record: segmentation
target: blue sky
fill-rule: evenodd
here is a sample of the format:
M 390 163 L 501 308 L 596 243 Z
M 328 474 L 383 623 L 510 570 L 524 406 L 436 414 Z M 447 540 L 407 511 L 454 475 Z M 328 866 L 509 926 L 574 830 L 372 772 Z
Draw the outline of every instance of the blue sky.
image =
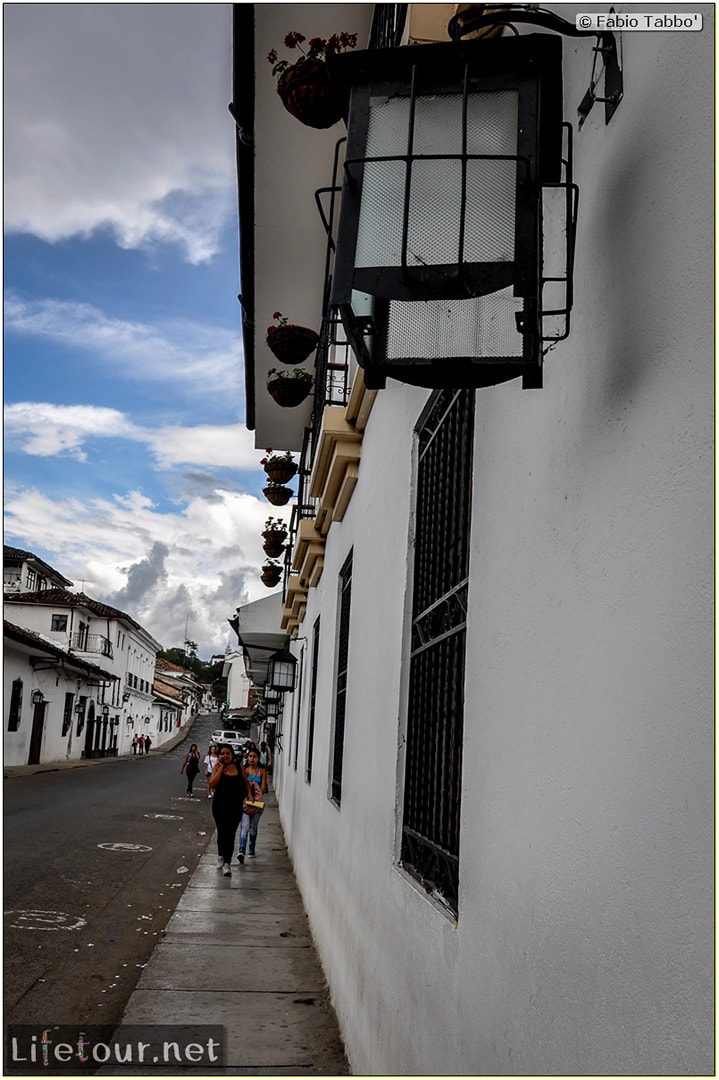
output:
M 229 5 L 121 4 L 6 4 L 5 12 L 5 236 L 4 259 L 5 542 L 34 551 L 90 595 L 120 607 L 144 625 L 165 647 L 183 644 L 186 624 L 203 657 L 222 650 L 232 636 L 226 621 L 238 605 L 267 594 L 259 579 L 262 524 L 278 512 L 262 498 L 261 456 L 244 426 L 244 384 L 240 327 L 234 127 L 226 105 L 231 97 L 231 9 Z

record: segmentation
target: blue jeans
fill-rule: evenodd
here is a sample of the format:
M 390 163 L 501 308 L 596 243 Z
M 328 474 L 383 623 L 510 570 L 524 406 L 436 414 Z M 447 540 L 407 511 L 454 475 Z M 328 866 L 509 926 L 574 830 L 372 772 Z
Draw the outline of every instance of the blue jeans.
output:
M 251 815 L 243 812 L 240 827 L 239 853 L 244 854 L 246 850 L 248 837 L 249 834 L 249 855 L 254 855 L 255 851 L 255 846 L 259 822 L 263 811 L 259 811 Z

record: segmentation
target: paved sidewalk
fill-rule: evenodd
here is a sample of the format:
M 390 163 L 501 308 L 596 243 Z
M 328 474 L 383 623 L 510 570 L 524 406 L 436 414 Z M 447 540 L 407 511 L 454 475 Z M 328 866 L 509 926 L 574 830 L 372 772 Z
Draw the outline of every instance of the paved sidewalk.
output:
M 214 835 L 126 1007 L 121 1025 L 223 1025 L 225 1029 L 225 1064 L 211 1075 L 349 1075 L 349 1069 L 282 832 L 274 793 L 268 793 L 258 836 L 257 857 L 241 865 L 234 860 L 231 879 L 217 871 Z M 182 1072 L 208 1075 L 208 1069 L 183 1068 Z M 160 1067 L 143 1072 L 161 1073 Z M 121 1071 L 105 1068 L 102 1074 Z

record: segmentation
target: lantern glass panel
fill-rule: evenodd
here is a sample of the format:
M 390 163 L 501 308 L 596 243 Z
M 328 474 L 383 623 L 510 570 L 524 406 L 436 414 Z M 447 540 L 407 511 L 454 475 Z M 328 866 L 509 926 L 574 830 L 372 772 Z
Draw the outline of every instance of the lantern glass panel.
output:
M 371 98 L 366 150 L 367 159 L 408 154 L 419 155 L 411 163 L 407 241 L 407 265 L 412 266 L 454 264 L 459 258 L 462 208 L 458 193 L 462 190 L 463 114 L 461 93 L 416 97 L 413 131 L 410 144 L 411 108 L 409 97 Z M 463 260 L 470 262 L 512 262 L 515 244 L 516 160 L 474 160 L 467 161 L 465 226 Z M 356 268 L 401 265 L 402 241 L 407 165 L 405 161 L 367 161 L 364 168 L 355 260 Z M 467 101 L 466 154 L 517 155 L 518 95 L 516 89 L 471 94 Z M 437 158 L 422 159 L 422 155 L 441 155 Z
M 390 360 L 406 357 L 425 359 L 460 357 L 485 357 L 489 359 L 505 357 L 523 357 L 524 340 L 517 328 L 516 315 L 522 312 L 523 300 L 515 296 L 511 287 L 489 295 L 465 300 L 457 300 L 416 302 L 389 301 L 385 357 Z

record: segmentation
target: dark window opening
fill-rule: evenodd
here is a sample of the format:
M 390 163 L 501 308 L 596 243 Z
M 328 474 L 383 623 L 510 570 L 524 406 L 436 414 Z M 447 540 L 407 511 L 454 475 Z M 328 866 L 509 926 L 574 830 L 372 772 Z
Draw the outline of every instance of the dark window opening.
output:
M 20 678 L 13 680 L 8 720 L 8 731 L 17 731 L 20 725 L 22 708 L 23 682 Z
M 51 618 L 51 631 L 56 631 L 63 632 L 67 630 L 68 620 L 68 616 L 60 614 L 53 614 Z
M 62 732 L 63 737 L 69 733 L 72 723 L 72 718 L 74 698 L 74 693 L 70 692 L 66 692 L 65 697 L 64 713 L 63 717 Z

